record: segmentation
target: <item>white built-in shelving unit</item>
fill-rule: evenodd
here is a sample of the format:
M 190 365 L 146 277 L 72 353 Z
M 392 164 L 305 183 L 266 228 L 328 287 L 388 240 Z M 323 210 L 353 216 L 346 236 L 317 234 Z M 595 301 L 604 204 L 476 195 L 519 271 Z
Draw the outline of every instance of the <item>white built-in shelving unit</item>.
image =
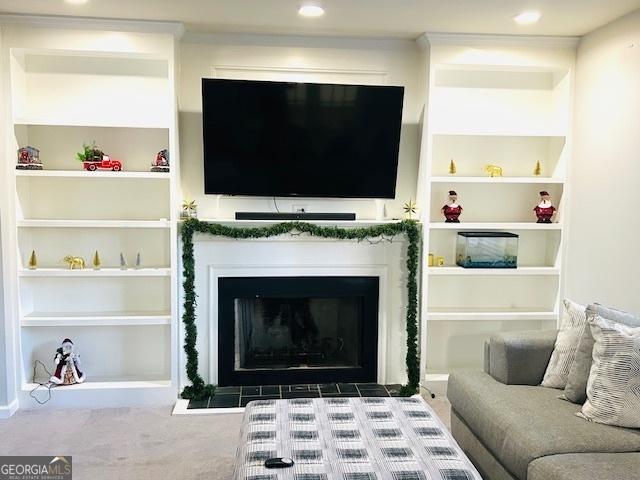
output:
M 6 166 L 11 193 L 6 196 L 12 207 L 4 243 L 5 263 L 14 294 L 10 301 L 15 320 L 17 394 L 22 407 L 29 407 L 28 392 L 34 387 L 33 366 L 37 359 L 50 367 L 55 351 L 65 337 L 72 338 L 81 355 L 88 380 L 83 384 L 54 391 L 51 405 L 97 405 L 170 404 L 177 396 L 177 332 L 177 221 L 180 202 L 178 190 L 179 168 L 176 96 L 176 24 L 164 23 L 124 24 L 101 22 L 93 30 L 89 20 L 86 29 L 53 29 L 46 25 L 12 25 L 4 28 L 2 51 L 8 112 Z M 84 171 L 74 155 L 92 141 L 113 158 L 123 161 L 123 172 Z M 15 170 L 16 148 L 30 145 L 39 149 L 44 170 Z M 150 172 L 151 163 L 162 148 L 170 151 L 171 171 L 167 173 Z M 83 270 L 69 270 L 61 260 L 68 254 L 85 258 L 88 266 Z M 102 268 L 92 269 L 93 252 L 99 251 Z M 39 262 L 36 269 L 29 269 L 28 262 L 33 249 Z M 129 264 L 125 269 L 120 266 L 121 251 Z M 139 268 L 134 265 L 139 251 L 143 260 Z M 42 371 L 36 381 L 46 380 Z
M 425 260 L 428 253 L 444 257 L 445 267 L 423 267 L 421 343 L 423 380 L 427 386 L 442 392 L 450 371 L 482 367 L 484 341 L 492 334 L 504 331 L 556 327 L 563 287 L 563 251 L 565 243 L 569 192 L 568 160 L 570 156 L 571 108 L 575 47 L 574 39 L 438 35 L 427 35 L 421 40 L 429 57 L 428 99 L 423 131 L 419 181 L 419 205 L 423 227 Z M 465 269 L 455 265 L 456 237 L 460 231 L 508 231 L 519 235 L 518 269 L 510 270 Z M 533 210 L 541 190 L 548 190 L 559 212 L 552 224 L 537 224 Z M 464 209 L 460 224 L 445 223 L 440 209 L 446 203 L 449 190 L 455 190 Z M 482 170 L 487 163 L 503 167 L 504 176 L 492 178 Z M 456 162 L 457 174 L 448 174 L 451 159 Z M 540 176 L 533 175 L 538 160 L 543 168 Z

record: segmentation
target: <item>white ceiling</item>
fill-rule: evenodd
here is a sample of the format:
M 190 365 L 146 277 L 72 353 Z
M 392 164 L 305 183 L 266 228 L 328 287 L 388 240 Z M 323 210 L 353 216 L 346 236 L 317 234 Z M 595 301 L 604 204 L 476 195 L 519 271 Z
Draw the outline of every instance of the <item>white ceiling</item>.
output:
M 0 0 L 0 12 L 13 13 L 178 21 L 184 23 L 188 30 L 201 31 L 299 34 L 353 36 L 389 36 L 415 38 L 424 32 L 488 33 L 496 34 L 583 35 L 633 10 L 640 8 L 640 0 L 324 0 L 326 14 L 319 18 L 301 18 L 296 13 L 301 0 L 90 0 L 84 5 L 71 5 L 62 0 Z M 530 26 L 517 26 L 511 17 L 525 10 L 538 10 L 544 15 L 538 24 Z

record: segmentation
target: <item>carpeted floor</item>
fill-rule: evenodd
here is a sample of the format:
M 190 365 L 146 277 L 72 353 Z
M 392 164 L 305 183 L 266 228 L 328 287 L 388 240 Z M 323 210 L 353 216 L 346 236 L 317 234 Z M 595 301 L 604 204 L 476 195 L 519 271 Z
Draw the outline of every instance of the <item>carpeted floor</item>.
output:
M 242 414 L 192 415 L 171 416 L 171 408 L 122 408 L 94 410 L 37 410 L 19 411 L 9 420 L 0 420 L 0 455 L 73 455 L 74 480 L 140 480 L 177 479 L 227 480 L 231 478 L 234 458 L 242 418 Z M 427 400 L 446 425 L 450 424 L 449 403 L 445 397 Z

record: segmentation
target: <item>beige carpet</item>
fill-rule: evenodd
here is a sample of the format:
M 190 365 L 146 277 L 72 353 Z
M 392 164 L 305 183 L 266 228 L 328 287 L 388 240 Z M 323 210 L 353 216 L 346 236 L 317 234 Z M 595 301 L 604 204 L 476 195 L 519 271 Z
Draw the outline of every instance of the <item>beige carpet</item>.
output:
M 193 415 L 171 416 L 171 408 L 122 408 L 94 410 L 37 410 L 19 411 L 9 420 L 0 420 L 0 455 L 73 455 L 74 480 L 114 480 L 177 479 L 227 480 L 231 477 L 242 414 Z M 445 424 L 449 427 L 449 402 L 443 397 L 428 401 Z

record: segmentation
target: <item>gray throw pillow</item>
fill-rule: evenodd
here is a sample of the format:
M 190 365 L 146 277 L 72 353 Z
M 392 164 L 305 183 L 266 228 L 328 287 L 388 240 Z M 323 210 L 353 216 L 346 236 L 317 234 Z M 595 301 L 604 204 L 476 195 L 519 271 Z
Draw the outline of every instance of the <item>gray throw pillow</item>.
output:
M 563 316 L 560 330 L 557 336 L 553 352 L 550 359 L 541 384 L 544 387 L 560 389 L 565 388 L 570 370 L 575 358 L 579 343 L 586 321 L 585 307 L 569 300 L 565 299 Z
M 595 342 L 588 323 L 587 323 L 582 332 L 575 358 L 570 370 L 564 392 L 563 398 L 571 402 L 578 404 L 584 404 L 587 398 L 587 383 L 590 373 L 592 362 L 593 347 Z M 594 315 L 598 315 L 606 319 L 632 327 L 640 327 L 640 317 L 624 312 L 603 306 L 599 304 L 592 304 L 587 307 L 586 311 L 587 319 L 591 319 Z
M 587 400 L 578 416 L 597 423 L 630 428 L 640 428 L 640 327 L 634 328 L 607 320 L 598 315 L 594 315 L 589 318 L 590 329 L 595 340 L 593 351 L 593 361 L 587 387 Z

